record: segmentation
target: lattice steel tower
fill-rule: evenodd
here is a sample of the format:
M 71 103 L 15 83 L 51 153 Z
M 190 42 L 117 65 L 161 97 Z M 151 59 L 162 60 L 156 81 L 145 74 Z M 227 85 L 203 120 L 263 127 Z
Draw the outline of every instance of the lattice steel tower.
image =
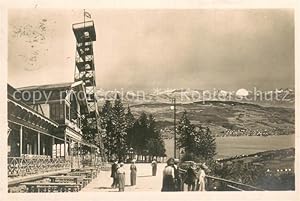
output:
M 84 22 L 78 23 L 72 25 L 73 30 L 76 40 L 75 70 L 74 77 L 74 81 L 83 81 L 85 85 L 85 91 L 87 96 L 87 100 L 89 109 L 89 113 L 83 114 L 82 120 L 82 126 L 83 134 L 87 136 L 93 136 L 93 139 L 88 139 L 92 142 L 98 142 L 99 147 L 102 154 L 103 145 L 101 137 L 100 119 L 97 105 L 96 92 L 96 83 L 94 58 L 93 49 L 93 42 L 96 41 L 96 34 L 93 20 L 85 21 L 86 13 L 84 11 Z M 89 16 L 90 19 L 90 13 Z

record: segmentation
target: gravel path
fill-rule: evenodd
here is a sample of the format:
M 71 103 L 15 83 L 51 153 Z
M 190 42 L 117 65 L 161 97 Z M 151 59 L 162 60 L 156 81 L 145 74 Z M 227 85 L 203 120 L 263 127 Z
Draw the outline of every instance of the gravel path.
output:
M 152 168 L 150 163 L 145 163 L 139 164 L 140 163 L 136 164 L 137 168 L 137 185 L 135 186 L 130 186 L 130 164 L 125 164 L 126 173 L 125 186 L 125 191 L 131 191 L 146 192 L 144 191 L 160 192 L 162 183 L 162 171 L 166 164 L 158 163 L 158 167 L 156 176 L 152 176 Z M 97 175 L 99 176 L 95 179 L 89 184 L 84 188 L 80 191 L 83 192 L 118 192 L 118 189 L 112 189 L 111 186 L 112 182 L 112 178 L 110 176 L 110 171 L 102 171 Z

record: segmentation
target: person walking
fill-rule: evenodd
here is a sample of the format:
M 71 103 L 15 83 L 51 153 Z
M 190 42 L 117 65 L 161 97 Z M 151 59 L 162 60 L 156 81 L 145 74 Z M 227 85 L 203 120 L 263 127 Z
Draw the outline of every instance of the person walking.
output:
M 195 191 L 195 188 L 197 179 L 196 170 L 195 172 L 196 167 L 195 163 L 191 163 L 193 164 L 190 164 L 189 168 L 187 169 L 185 182 L 188 186 L 188 191 Z
M 205 178 L 206 176 L 205 169 L 207 169 L 207 166 L 204 164 L 203 163 L 200 167 L 198 180 L 199 182 L 199 191 L 205 191 Z
M 112 188 L 116 188 L 118 186 L 117 177 L 118 161 L 119 160 L 115 160 L 112 165 L 111 168 L 111 177 L 113 178 L 113 182 L 111 186 Z
M 174 163 L 173 168 L 174 166 L 175 182 L 175 191 L 183 191 L 182 184 L 182 179 L 180 174 L 178 165 L 179 163 L 179 159 L 174 159 Z
M 118 181 L 119 188 L 119 192 L 123 192 L 125 187 L 125 171 L 124 164 L 125 163 L 121 162 L 119 168 L 117 169 Z
M 157 169 L 157 165 L 156 158 L 153 158 L 153 160 L 151 164 L 152 168 L 152 176 L 156 176 Z
M 174 160 L 175 159 L 171 158 L 167 161 L 167 166 L 164 168 L 163 173 L 163 182 L 161 191 L 163 192 L 166 191 L 175 191 L 175 175 L 174 164 Z
M 135 158 L 134 160 L 133 158 L 132 163 L 130 167 L 130 178 L 131 186 L 132 186 L 136 185 L 136 181 L 137 169 L 135 163 Z

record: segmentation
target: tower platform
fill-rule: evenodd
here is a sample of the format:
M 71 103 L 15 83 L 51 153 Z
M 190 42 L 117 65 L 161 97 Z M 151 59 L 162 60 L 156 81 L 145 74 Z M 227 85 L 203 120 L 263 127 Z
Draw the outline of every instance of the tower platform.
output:
M 77 42 L 79 43 L 86 42 L 88 38 L 89 40 L 90 41 L 96 41 L 96 34 L 94 25 L 94 21 L 85 21 L 87 22 L 76 23 L 72 25 L 72 28 Z

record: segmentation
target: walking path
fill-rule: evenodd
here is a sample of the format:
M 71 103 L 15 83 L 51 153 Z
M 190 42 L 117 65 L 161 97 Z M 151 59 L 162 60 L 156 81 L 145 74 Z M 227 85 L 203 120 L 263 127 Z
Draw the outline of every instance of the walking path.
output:
M 134 191 L 143 192 L 145 191 L 160 192 L 162 183 L 162 171 L 166 164 L 164 163 L 158 163 L 157 172 L 156 176 L 152 176 L 152 168 L 150 163 L 138 163 L 136 164 L 137 168 L 137 185 L 135 186 L 130 186 L 130 164 L 125 164 L 126 173 L 125 178 L 125 191 Z M 81 192 L 118 192 L 118 189 L 112 189 L 111 186 L 112 182 L 112 178 L 110 176 L 111 172 L 109 171 L 101 171 L 98 175 L 98 177 L 94 179 L 91 183 L 81 190 Z

